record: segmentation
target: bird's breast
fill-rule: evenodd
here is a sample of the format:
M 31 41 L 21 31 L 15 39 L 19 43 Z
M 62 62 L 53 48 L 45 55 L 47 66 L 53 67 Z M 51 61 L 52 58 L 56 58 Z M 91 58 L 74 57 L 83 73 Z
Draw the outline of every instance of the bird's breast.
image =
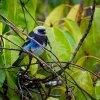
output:
M 43 55 L 41 54 L 45 51 L 44 50 L 42 47 L 38 47 L 35 49 L 31 49 L 31 51 L 34 55 L 38 56 Z

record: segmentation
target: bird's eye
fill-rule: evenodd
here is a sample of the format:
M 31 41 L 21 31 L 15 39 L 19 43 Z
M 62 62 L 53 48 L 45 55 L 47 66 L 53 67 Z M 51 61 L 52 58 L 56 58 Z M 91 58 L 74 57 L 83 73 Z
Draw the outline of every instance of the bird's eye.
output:
M 38 32 L 44 32 L 46 30 L 44 29 L 38 29 Z
M 38 32 L 41 32 L 41 29 L 38 29 Z

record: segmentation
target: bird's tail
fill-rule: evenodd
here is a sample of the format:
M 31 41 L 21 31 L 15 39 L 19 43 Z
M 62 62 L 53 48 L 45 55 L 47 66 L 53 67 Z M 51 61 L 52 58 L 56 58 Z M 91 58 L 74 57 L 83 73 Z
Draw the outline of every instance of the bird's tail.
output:
M 17 67 L 23 59 L 23 57 L 19 56 L 19 57 L 12 65 L 12 66 L 16 66 Z

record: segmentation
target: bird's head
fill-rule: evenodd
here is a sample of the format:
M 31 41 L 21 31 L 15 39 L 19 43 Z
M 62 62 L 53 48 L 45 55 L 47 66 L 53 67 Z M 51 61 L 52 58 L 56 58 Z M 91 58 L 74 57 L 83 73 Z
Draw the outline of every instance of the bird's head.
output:
M 46 30 L 44 26 L 37 26 L 33 31 L 34 33 L 40 35 L 41 36 L 45 36 L 46 34 Z

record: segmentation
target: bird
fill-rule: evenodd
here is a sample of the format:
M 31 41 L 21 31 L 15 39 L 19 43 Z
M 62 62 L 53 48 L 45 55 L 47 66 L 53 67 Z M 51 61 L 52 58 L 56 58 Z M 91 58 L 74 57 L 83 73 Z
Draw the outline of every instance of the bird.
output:
M 38 56 L 42 55 L 45 50 L 45 49 L 42 48 L 45 47 L 46 47 L 48 42 L 48 38 L 46 34 L 47 32 L 46 33 L 46 28 L 43 26 L 38 26 L 32 30 L 29 34 L 24 43 L 22 46 L 23 49 L 20 51 L 18 59 L 11 65 L 14 66 L 18 66 L 27 54 L 23 51 L 27 51 L 32 53 L 36 56 Z M 33 39 L 35 40 L 32 40 Z

